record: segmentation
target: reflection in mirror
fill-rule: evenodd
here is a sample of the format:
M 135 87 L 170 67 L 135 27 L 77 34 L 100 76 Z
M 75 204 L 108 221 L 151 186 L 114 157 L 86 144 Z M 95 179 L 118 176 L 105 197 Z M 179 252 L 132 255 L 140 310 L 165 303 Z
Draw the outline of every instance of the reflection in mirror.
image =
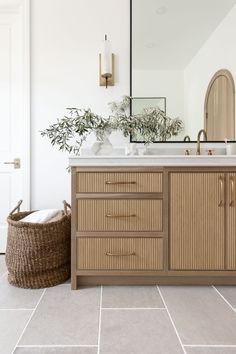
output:
M 165 114 L 166 112 L 166 98 L 164 97 L 132 97 L 131 104 L 132 110 L 132 114 L 139 114 L 143 109 L 151 107 L 159 107 Z
M 132 89 L 131 96 L 133 97 L 132 112 L 137 113 L 149 104 L 149 107 L 158 106 L 163 111 L 163 97 L 165 101 L 165 109 L 167 116 L 174 118 L 179 117 L 184 123 L 184 129 L 176 137 L 171 137 L 170 141 L 188 141 L 190 136 L 191 141 L 195 141 L 199 130 L 203 129 L 207 131 L 208 141 L 222 141 L 226 139 L 235 140 L 235 97 L 234 78 L 236 74 L 236 46 L 235 42 L 236 24 L 236 0 L 132 0 L 132 6 L 131 37 L 132 41 L 131 84 Z M 147 99 L 150 97 L 162 98 L 159 102 Z
M 205 101 L 204 116 L 204 126 L 210 140 L 215 141 L 222 140 L 226 138 L 231 140 L 235 140 L 235 93 L 234 80 L 231 74 L 228 70 L 219 70 L 213 77 L 211 81 L 207 90 Z M 224 117 L 224 120 L 221 118 Z

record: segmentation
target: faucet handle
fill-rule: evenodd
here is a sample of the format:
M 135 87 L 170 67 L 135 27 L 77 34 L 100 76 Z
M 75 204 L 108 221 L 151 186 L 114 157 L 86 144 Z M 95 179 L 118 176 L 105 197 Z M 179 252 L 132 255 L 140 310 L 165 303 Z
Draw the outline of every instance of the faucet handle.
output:
M 211 156 L 212 156 L 214 151 L 216 150 L 212 149 L 207 149 L 206 151 L 210 157 Z
M 193 150 L 190 149 L 185 149 L 185 155 L 187 156 L 191 155 L 191 151 Z

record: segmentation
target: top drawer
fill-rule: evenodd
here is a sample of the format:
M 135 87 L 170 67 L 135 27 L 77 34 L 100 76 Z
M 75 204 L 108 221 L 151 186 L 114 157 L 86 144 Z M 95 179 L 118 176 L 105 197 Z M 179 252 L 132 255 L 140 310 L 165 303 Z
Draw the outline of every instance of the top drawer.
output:
M 101 172 L 77 172 L 77 185 L 76 189 L 77 193 L 135 193 L 139 192 L 150 193 L 162 193 L 162 172 L 136 172 L 138 173 L 130 172 L 107 172 L 109 173 Z

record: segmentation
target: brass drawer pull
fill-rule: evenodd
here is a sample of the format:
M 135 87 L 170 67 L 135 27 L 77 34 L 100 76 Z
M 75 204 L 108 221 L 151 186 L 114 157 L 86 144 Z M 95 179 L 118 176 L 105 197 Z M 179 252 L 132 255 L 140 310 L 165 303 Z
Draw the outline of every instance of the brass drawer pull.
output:
M 111 257 L 121 257 L 119 256 L 124 257 L 135 256 L 136 254 L 135 252 L 127 253 L 117 253 L 105 252 L 105 255 Z
M 122 215 L 124 214 L 106 214 L 106 217 L 109 218 L 127 218 L 136 217 L 136 214 Z
M 133 185 L 136 184 L 136 181 L 125 182 L 125 181 L 118 182 L 106 181 L 105 184 L 108 185 L 127 185 L 125 184 L 129 185 Z
M 224 187 L 223 189 L 224 185 L 224 179 L 223 177 L 219 177 L 220 193 L 221 199 L 218 205 L 219 207 L 223 207 L 224 205 Z
M 230 200 L 229 206 L 232 207 L 234 206 L 234 178 L 232 177 L 230 177 L 230 196 L 231 202 Z

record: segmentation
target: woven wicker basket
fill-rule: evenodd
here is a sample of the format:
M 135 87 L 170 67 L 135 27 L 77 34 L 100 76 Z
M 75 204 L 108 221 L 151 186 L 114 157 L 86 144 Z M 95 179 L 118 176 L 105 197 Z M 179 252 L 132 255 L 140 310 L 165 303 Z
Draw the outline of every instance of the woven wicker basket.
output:
M 70 235 L 71 217 L 68 211 L 70 205 L 64 201 L 64 216 L 59 220 L 54 222 L 42 224 L 23 222 L 19 220 L 33 212 L 20 212 L 20 206 L 22 202 L 21 200 L 14 210 L 10 214 L 7 219 L 8 223 L 8 235 L 6 255 L 6 262 L 9 274 L 8 279 L 9 283 L 18 287 L 27 288 L 42 288 L 54 286 L 67 280 L 70 276 Z

